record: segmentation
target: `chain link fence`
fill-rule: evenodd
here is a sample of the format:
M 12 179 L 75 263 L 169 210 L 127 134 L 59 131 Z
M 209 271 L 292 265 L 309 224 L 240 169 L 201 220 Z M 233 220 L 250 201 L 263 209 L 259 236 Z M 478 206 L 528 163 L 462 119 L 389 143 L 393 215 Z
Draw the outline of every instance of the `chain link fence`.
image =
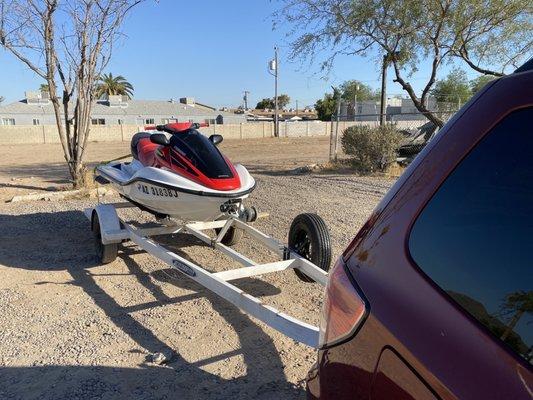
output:
M 386 115 L 384 119 L 385 124 L 393 125 L 402 134 L 403 138 L 401 145 L 397 150 L 397 161 L 401 164 L 408 164 L 427 144 L 435 135 L 438 131 L 438 126 L 429 120 L 425 114 L 419 112 L 417 113 L 406 113 Z M 335 161 L 339 159 L 347 158 L 342 149 L 341 142 L 342 135 L 345 130 L 352 126 L 361 126 L 380 127 L 381 114 L 359 114 L 355 116 L 346 116 L 338 117 L 333 115 L 331 120 L 330 145 L 330 150 L 329 157 L 330 161 Z M 456 111 L 436 112 L 431 113 L 446 123 L 455 112 Z

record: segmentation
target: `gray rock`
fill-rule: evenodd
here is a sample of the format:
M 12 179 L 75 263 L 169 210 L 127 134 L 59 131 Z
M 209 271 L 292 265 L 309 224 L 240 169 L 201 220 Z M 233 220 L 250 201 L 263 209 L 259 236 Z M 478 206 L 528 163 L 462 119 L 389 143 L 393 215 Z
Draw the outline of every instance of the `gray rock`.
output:
M 293 170 L 291 172 L 296 175 L 300 174 L 304 174 L 312 172 L 320 169 L 320 166 L 317 164 L 310 164 L 300 167 L 296 168 Z
M 158 352 L 151 354 L 149 358 L 151 362 L 157 365 L 160 365 L 168 363 L 172 359 L 174 354 L 171 350 L 163 350 L 162 352 Z

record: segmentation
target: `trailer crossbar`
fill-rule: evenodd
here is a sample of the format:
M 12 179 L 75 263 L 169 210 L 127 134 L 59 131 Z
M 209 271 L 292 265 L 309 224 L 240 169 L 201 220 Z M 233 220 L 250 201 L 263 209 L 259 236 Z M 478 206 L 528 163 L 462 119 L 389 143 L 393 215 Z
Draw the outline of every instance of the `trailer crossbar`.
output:
M 240 268 L 214 273 L 213 275 L 218 277 L 226 281 L 229 281 L 249 277 L 257 276 L 272 272 L 276 272 L 285 270 L 289 268 L 294 268 L 298 261 L 297 259 L 290 259 L 292 260 L 287 260 L 257 265 L 246 268 Z

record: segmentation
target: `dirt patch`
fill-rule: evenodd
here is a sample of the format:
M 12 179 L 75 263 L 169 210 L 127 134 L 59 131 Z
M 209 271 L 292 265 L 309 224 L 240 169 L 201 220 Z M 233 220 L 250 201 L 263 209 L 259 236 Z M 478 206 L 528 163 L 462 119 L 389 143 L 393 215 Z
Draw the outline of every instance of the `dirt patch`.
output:
M 139 399 L 166 398 L 195 399 L 305 399 L 304 378 L 317 356 L 315 351 L 293 341 L 243 313 L 235 307 L 128 243 L 123 246 L 116 262 L 103 266 L 98 265 L 94 256 L 93 241 L 88 222 L 82 213 L 83 208 L 95 204 L 95 199 L 0 204 L 0 274 L 0 399 L 123 398 Z M 385 178 L 330 174 L 291 175 L 287 172 L 301 165 L 326 162 L 328 141 L 307 139 L 265 140 L 225 143 L 225 152 L 234 160 L 248 166 L 259 184 L 248 202 L 271 216 L 258 221 L 254 225 L 284 242 L 292 219 L 301 212 L 316 212 L 324 218 L 331 232 L 335 258 L 340 253 L 393 182 Z M 317 324 L 322 295 L 321 286 L 300 282 L 291 270 L 257 279 L 245 279 L 235 282 L 238 286 L 277 308 L 313 324 Z M 30 157 L 4 159 L 0 168 L 0 182 L 9 182 L 12 177 L 23 178 L 20 184 L 30 186 L 61 185 L 66 176 L 58 149 L 49 148 L 50 152 Z M 175 251 L 214 271 L 236 267 L 232 262 L 201 243 L 182 234 L 158 239 Z M 127 145 L 99 144 L 89 151 L 90 160 L 121 155 Z M 258 245 L 245 240 L 236 248 L 260 262 L 272 257 Z M 123 211 L 126 217 L 144 222 L 152 220 L 149 215 L 133 209 Z M 170 354 L 168 361 L 159 365 L 151 361 L 156 353 Z M 35 189 L 2 187 L 3 194 L 12 190 L 30 191 Z M 11 152 L 0 147 L 0 157 Z
M 63 156 L 61 146 L 57 144 L 46 144 L 42 145 L 20 145 L 0 146 L 0 203 L 8 200 L 14 196 L 35 193 L 42 191 L 51 191 L 71 189 L 70 179 Z M 226 140 L 219 146 L 232 161 L 247 165 L 251 172 L 264 172 L 270 174 L 282 174 L 299 166 L 314 163 L 319 163 L 327 161 L 329 149 L 329 137 L 287 138 L 276 139 L 272 138 L 252 140 Z M 89 143 L 85 158 L 89 171 L 99 163 L 125 155 L 130 153 L 129 143 L 101 143 Z

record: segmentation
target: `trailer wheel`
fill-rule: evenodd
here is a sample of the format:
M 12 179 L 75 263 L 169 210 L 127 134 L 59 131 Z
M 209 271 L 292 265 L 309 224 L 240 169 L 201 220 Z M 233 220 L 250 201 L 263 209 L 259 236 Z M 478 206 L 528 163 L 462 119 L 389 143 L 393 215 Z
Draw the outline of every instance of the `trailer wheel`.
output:
M 221 241 L 224 245 L 228 246 L 232 246 L 238 243 L 241 239 L 243 235 L 243 231 L 232 226 L 233 227 L 230 227 Z M 222 228 L 218 228 L 214 230 L 216 231 L 217 237 Z
M 98 258 L 102 264 L 107 264 L 112 262 L 116 259 L 118 252 L 118 243 L 104 244 L 102 242 L 100 222 L 98 217 L 98 213 L 95 212 L 93 216 L 92 223 L 92 231 L 94 236 L 95 246 L 96 253 Z
M 300 255 L 313 263 L 321 269 L 325 271 L 329 270 L 332 256 L 331 251 L 331 245 L 329 233 L 325 223 L 321 217 L 316 214 L 310 213 L 304 213 L 295 217 L 292 223 L 289 231 L 288 242 L 289 248 Z M 299 278 L 306 283 L 315 281 L 295 267 L 294 271 Z

